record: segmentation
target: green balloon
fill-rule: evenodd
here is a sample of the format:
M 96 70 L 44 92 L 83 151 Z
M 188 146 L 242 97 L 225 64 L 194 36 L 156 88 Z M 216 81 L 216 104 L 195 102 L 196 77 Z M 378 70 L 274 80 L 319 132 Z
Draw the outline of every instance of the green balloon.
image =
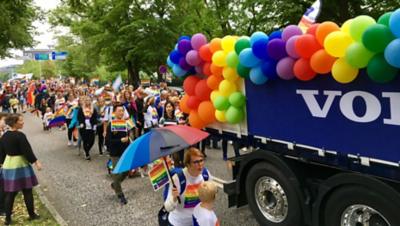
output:
M 397 75 L 399 71 L 400 70 L 388 64 L 384 57 L 383 53 L 375 55 L 368 64 L 367 69 L 367 73 L 370 79 L 378 83 L 386 83 L 391 81 L 396 78 Z
M 355 41 L 360 42 L 361 42 L 362 38 L 362 35 L 367 28 L 372 25 L 376 23 L 374 19 L 372 17 L 363 15 L 361 16 L 355 17 L 351 23 L 350 28 L 350 34 Z
M 231 124 L 236 124 L 241 122 L 244 118 L 244 112 L 242 108 L 237 108 L 232 106 L 226 111 L 225 115 L 227 122 Z
M 228 66 L 234 68 L 238 65 L 239 61 L 238 55 L 237 55 L 235 51 L 231 51 L 231 53 L 230 51 L 226 57 L 226 61 Z
M 238 39 L 235 44 L 235 51 L 238 56 L 242 50 L 246 48 L 250 48 L 251 47 L 250 40 L 248 37 L 243 37 L 239 39 Z
M 229 97 L 229 103 L 233 106 L 237 108 L 240 108 L 244 106 L 246 99 L 244 95 L 240 92 L 236 92 L 232 93 Z
M 228 98 L 224 96 L 218 96 L 214 101 L 214 107 L 218 110 L 223 111 L 229 108 L 230 106 Z
M 376 24 L 371 26 L 363 33 L 362 40 L 363 45 L 370 51 L 380 53 L 378 52 L 383 52 L 388 44 L 395 38 L 389 28 L 384 25 L 380 24 Z
M 378 22 L 376 23 L 384 25 L 388 27 L 389 27 L 389 23 L 390 17 L 392 13 L 393 12 L 388 12 L 379 17 Z
M 363 68 L 367 67 L 369 61 L 373 56 L 375 54 L 365 48 L 362 43 L 355 42 L 348 47 L 346 51 L 346 60 L 348 64 L 356 68 Z
M 247 78 L 249 78 L 250 70 L 250 68 L 245 67 L 239 63 L 236 68 L 237 72 L 239 76 L 246 79 Z

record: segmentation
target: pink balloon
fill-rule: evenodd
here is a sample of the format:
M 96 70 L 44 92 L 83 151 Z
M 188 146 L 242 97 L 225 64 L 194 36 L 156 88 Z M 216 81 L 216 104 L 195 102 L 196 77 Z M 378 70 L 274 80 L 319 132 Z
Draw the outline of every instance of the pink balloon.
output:
M 199 50 L 201 46 L 205 45 L 206 43 L 207 45 L 207 40 L 206 36 L 200 33 L 196 33 L 198 34 L 193 35 L 191 39 L 191 44 L 193 49 L 195 50 Z
M 276 70 L 278 75 L 281 79 L 288 80 L 290 80 L 294 78 L 295 77 L 294 74 L 293 68 L 296 61 L 293 58 L 289 57 L 285 57 L 278 62 Z
M 203 75 L 204 73 L 203 72 L 203 68 L 204 64 L 202 63 L 199 64 L 199 65 L 195 67 L 195 70 L 197 74 Z
M 301 35 L 303 34 L 301 29 L 298 26 L 294 25 L 290 25 L 288 26 L 283 30 L 282 35 L 282 40 L 286 41 L 286 42 L 292 37 L 296 35 Z
M 286 51 L 289 56 L 293 58 L 297 58 L 296 59 L 300 57 L 297 53 L 295 49 L 295 43 L 299 36 L 300 35 L 297 35 L 290 37 L 286 43 Z
M 190 65 L 194 66 L 198 66 L 201 62 L 201 60 L 199 56 L 197 51 L 196 50 L 192 50 L 188 52 L 185 59 L 186 59 L 186 62 Z

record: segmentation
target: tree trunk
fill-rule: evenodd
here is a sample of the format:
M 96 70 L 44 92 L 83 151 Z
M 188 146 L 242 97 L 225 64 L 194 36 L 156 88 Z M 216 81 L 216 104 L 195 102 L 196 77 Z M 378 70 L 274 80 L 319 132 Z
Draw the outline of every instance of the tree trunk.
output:
M 134 89 L 136 89 L 140 86 L 141 80 L 140 82 L 139 71 L 135 62 L 131 61 L 127 61 L 127 66 L 128 74 L 129 84 L 133 85 Z

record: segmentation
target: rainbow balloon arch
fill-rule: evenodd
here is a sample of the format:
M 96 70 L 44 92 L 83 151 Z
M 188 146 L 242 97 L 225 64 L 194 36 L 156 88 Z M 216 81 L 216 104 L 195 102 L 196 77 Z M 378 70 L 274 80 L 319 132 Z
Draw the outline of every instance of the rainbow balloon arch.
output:
M 388 83 L 395 79 L 399 72 L 400 64 L 400 8 L 395 11 L 383 14 L 377 21 L 370 16 L 362 15 L 348 20 L 340 26 L 333 22 L 328 21 L 311 26 L 305 34 L 297 25 L 289 25 L 281 31 L 275 31 L 268 35 L 260 31 L 253 33 L 250 37 L 244 36 L 240 37 L 228 35 L 222 38 L 215 38 L 208 42 L 206 36 L 200 33 L 196 34 L 191 37 L 185 36 L 180 37 L 174 49 L 168 57 L 167 63 L 177 77 L 187 76 L 184 81 L 184 89 L 186 93 L 180 104 L 181 110 L 189 115 L 189 122 L 193 127 L 202 128 L 215 121 L 236 124 L 242 122 L 245 117 L 245 96 L 240 90 L 244 79 L 248 79 L 256 85 L 261 85 L 274 79 L 310 81 L 318 75 L 330 74 L 337 82 L 345 84 L 354 81 L 359 74 L 359 70 L 365 68 L 368 76 L 375 83 Z

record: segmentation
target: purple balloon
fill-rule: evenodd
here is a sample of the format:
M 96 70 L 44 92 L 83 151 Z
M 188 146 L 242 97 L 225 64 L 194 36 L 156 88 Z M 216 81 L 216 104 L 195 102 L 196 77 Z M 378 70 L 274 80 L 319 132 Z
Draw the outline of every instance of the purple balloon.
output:
M 268 49 L 267 47 L 269 57 L 272 59 L 277 60 L 279 60 L 287 56 L 286 49 L 285 50 L 286 45 L 285 41 L 284 41 L 281 39 L 272 39 L 268 44 Z
M 184 57 L 182 57 L 179 61 L 179 65 L 182 69 L 187 70 L 189 70 L 193 67 L 187 63 Z
M 294 78 L 295 77 L 294 74 L 293 68 L 296 61 L 296 60 L 290 57 L 285 57 L 278 62 L 276 69 L 278 76 L 282 79 L 286 80 L 290 80 Z
M 288 55 L 293 58 L 297 59 L 301 57 L 297 54 L 297 53 L 295 49 L 295 43 L 299 36 L 297 35 L 290 37 L 289 39 L 286 43 L 286 48 L 285 48 Z
M 198 66 L 201 62 L 201 60 L 199 56 L 197 51 L 195 50 L 191 50 L 187 53 L 186 58 L 186 62 L 190 65 L 194 66 Z
M 198 34 L 193 35 L 191 41 L 191 45 L 194 50 L 199 50 L 201 46 L 205 45 L 206 43 L 207 45 L 207 38 L 205 37 L 206 36 L 200 33 L 196 33 Z
M 298 26 L 294 25 L 290 25 L 288 26 L 283 30 L 282 35 L 282 41 L 283 39 L 286 43 L 288 41 L 290 37 L 297 35 L 301 35 L 303 34 L 301 29 Z
M 181 54 L 185 56 L 187 52 L 188 52 L 192 49 L 191 42 L 189 40 L 185 39 L 184 39 L 180 41 L 179 40 L 178 46 L 178 50 Z

